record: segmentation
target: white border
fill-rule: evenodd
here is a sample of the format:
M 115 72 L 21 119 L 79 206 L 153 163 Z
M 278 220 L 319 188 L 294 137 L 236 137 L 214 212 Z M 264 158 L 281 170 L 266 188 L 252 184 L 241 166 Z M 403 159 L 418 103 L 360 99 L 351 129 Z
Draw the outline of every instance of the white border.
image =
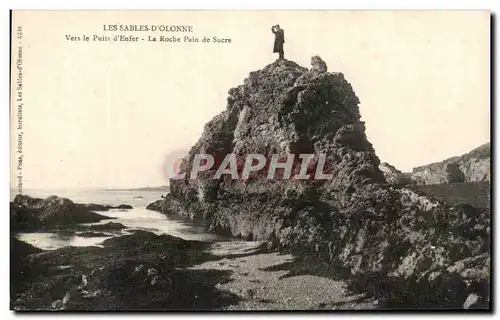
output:
M 175 2 L 144 0 L 136 1 L 122 0 L 118 1 L 96 0 L 89 0 L 79 3 L 75 1 L 60 0 L 46 1 L 15 1 L 8 0 L 2 1 L 0 15 L 3 19 L 1 36 L 0 40 L 2 59 L 1 69 L 3 77 L 2 96 L 2 106 L 0 113 L 0 141 L 2 145 L 0 178 L 2 182 L 0 186 L 0 197 L 3 219 L 1 249 L 4 263 L 1 264 L 2 273 L 5 280 L 0 299 L 1 303 L 2 319 L 10 319 L 15 316 L 9 309 L 9 265 L 8 261 L 9 251 L 8 245 L 9 241 L 9 195 L 8 191 L 9 171 L 9 85 L 9 14 L 8 9 L 81 9 L 85 10 L 98 9 L 112 9 L 116 10 L 125 9 L 136 9 L 140 10 L 153 9 L 215 9 L 232 10 L 251 9 L 255 10 L 262 9 L 298 10 L 327 9 L 336 10 L 369 9 L 382 10 L 386 9 L 399 10 L 440 10 L 489 9 L 493 12 L 499 12 L 500 0 L 448 0 L 393 0 L 353 0 L 340 2 L 309 0 L 299 2 L 267 0 L 223 1 L 184 0 Z M 258 314 L 258 316 L 267 317 L 271 316 L 276 319 L 284 319 L 291 316 L 287 314 Z M 388 314 L 376 314 L 372 316 L 381 319 L 400 317 L 399 314 L 392 313 Z M 182 315 L 170 314 L 157 314 L 152 317 L 175 319 Z M 57 314 L 58 319 L 81 316 L 76 314 Z M 361 318 L 362 314 L 337 314 L 342 317 Z M 231 317 L 254 317 L 256 314 L 232 314 Z M 92 318 L 106 318 L 111 314 L 90 314 Z M 427 317 L 443 317 L 440 313 L 420 315 Z M 44 314 L 36 317 L 51 319 L 54 315 Z M 494 230 L 498 231 L 498 216 L 495 220 Z M 132 314 L 126 317 L 136 318 L 144 315 Z M 416 318 L 421 316 L 413 314 L 405 316 L 411 318 Z M 497 125 L 499 121 L 497 111 L 495 118 Z M 310 314 L 302 314 L 298 317 L 308 317 Z M 498 91 L 498 82 L 493 90 Z M 497 266 L 496 258 L 492 265 Z M 323 314 L 328 317 L 336 314 Z M 497 160 L 493 166 L 498 167 Z M 494 195 L 496 198 L 498 191 L 497 189 Z M 446 317 L 453 317 L 456 315 L 447 315 Z M 497 301 L 493 304 L 498 307 Z M 494 147 L 497 148 L 497 140 Z M 494 40 L 498 40 L 496 35 Z M 499 276 L 495 276 L 496 281 Z M 499 295 L 495 294 L 495 298 Z
M 83 2 L 59 0 L 44 1 L 30 0 L 20 0 L 16 1 L 6 1 L 6 3 L 12 2 L 10 8 L 15 9 L 111 9 L 115 10 L 126 9 L 134 9 L 138 10 L 151 9 L 213 9 L 234 10 L 263 9 L 270 10 L 274 9 L 285 10 L 296 10 L 300 9 L 305 10 L 320 9 L 343 10 L 355 10 L 359 9 L 372 10 L 384 10 L 388 9 L 393 10 L 429 10 L 444 9 L 448 10 L 467 9 L 488 9 L 494 7 L 494 1 L 490 0 L 435 0 L 431 1 L 419 0 L 397 0 L 393 1 L 385 0 L 354 0 L 339 2 L 315 0 L 309 0 L 300 2 L 269 0 L 245 0 L 236 2 L 222 1 L 185 0 L 176 2 L 148 0 L 134 1 L 127 1 L 91 0 Z

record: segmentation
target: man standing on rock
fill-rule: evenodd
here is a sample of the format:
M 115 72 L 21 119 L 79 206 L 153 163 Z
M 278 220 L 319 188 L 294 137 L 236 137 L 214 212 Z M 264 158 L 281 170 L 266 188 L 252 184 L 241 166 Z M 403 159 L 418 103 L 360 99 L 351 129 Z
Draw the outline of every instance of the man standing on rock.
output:
M 284 52 L 283 45 L 285 41 L 284 38 L 284 30 L 280 28 L 279 24 L 271 27 L 271 29 L 275 37 L 273 52 L 274 53 L 278 52 L 279 54 L 279 59 L 284 59 Z

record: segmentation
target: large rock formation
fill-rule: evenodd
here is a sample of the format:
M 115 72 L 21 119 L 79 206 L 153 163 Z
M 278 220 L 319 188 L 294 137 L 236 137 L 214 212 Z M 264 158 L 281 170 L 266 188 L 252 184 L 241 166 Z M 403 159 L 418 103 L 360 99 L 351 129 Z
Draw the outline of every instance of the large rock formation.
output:
M 314 252 L 349 270 L 353 276 L 376 275 L 374 279 L 393 279 L 391 283 L 403 282 L 410 287 L 425 288 L 430 283 L 440 288 L 441 307 L 462 307 L 471 284 L 457 273 L 452 276 L 444 271 L 459 261 L 486 253 L 489 260 L 489 213 L 469 206 L 448 207 L 433 199 L 419 194 L 409 189 L 390 187 L 379 168 L 380 162 L 366 137 L 364 124 L 360 119 L 358 100 L 351 86 L 341 73 L 327 73 L 325 68 L 306 69 L 291 61 L 279 60 L 261 70 L 250 73 L 244 84 L 229 90 L 227 109 L 206 124 L 202 136 L 192 148 L 181 169 L 188 173 L 183 180 L 171 180 L 171 192 L 166 198 L 149 205 L 150 209 L 193 217 L 203 217 L 210 220 L 210 228 L 214 231 L 257 240 L 269 240 L 283 250 L 297 250 L 305 254 Z M 258 153 L 269 157 L 273 154 L 327 154 L 326 163 L 323 172 L 334 174 L 329 180 L 267 180 L 264 171 L 245 179 L 213 178 L 216 169 L 204 172 L 195 179 L 189 178 L 195 154 L 210 154 L 219 159 L 227 154 L 241 156 Z M 387 287 L 381 291 L 404 293 Z M 476 279 L 478 283 L 488 283 L 488 279 Z

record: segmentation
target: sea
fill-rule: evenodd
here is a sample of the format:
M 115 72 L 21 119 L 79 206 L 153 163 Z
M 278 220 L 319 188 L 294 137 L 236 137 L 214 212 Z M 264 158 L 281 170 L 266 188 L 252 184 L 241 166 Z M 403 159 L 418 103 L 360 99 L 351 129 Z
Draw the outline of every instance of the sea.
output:
M 95 211 L 99 214 L 115 218 L 111 220 L 106 219 L 94 224 L 102 224 L 110 222 L 122 223 L 127 229 L 116 232 L 105 232 L 106 236 L 94 237 L 81 237 L 78 233 L 63 231 L 31 232 L 22 232 L 14 235 L 20 240 L 44 250 L 52 250 L 68 246 L 100 246 L 103 241 L 109 238 L 129 234 L 134 230 L 144 230 L 159 234 L 166 234 L 182 238 L 186 240 L 209 241 L 230 241 L 231 239 L 213 234 L 208 232 L 203 222 L 196 222 L 185 218 L 168 216 L 145 208 L 147 205 L 158 200 L 169 191 L 119 190 L 94 189 L 90 190 L 68 189 L 49 190 L 37 189 L 27 189 L 22 192 L 30 197 L 43 198 L 55 195 L 69 199 L 76 203 L 91 203 L 117 206 L 121 204 L 131 205 L 134 209 L 126 210 L 113 209 L 108 211 Z M 14 195 L 11 191 L 11 200 Z

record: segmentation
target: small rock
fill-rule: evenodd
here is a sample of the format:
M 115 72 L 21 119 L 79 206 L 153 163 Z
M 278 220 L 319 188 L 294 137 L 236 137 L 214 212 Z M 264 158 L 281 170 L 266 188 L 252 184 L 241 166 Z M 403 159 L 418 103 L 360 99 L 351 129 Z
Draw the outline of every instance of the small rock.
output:
M 471 293 L 467 298 L 463 305 L 463 308 L 466 309 L 472 309 L 480 304 L 480 296 L 474 293 Z
M 63 304 L 67 304 L 68 303 L 71 296 L 71 293 L 68 291 L 63 298 L 62 301 Z
M 103 292 L 99 289 L 93 292 L 88 293 L 90 292 L 87 292 L 84 296 L 84 298 L 95 298 L 101 295 L 102 293 Z
M 327 72 L 327 66 L 325 62 L 320 57 L 316 55 L 316 56 L 311 57 L 311 62 L 312 70 L 313 70 L 319 73 L 323 73 Z
M 60 309 L 63 305 L 63 301 L 62 300 L 58 300 L 56 301 L 55 301 L 51 304 L 52 308 L 56 309 Z
M 81 287 L 84 288 L 88 285 L 88 279 L 86 275 L 82 275 L 82 282 Z
M 82 289 L 80 289 L 76 291 L 77 293 L 83 297 L 84 297 L 89 294 L 89 291 Z
M 251 297 L 255 296 L 256 292 L 256 290 L 254 289 L 247 289 L 246 291 L 246 295 L 250 297 Z
M 159 288 L 166 288 L 170 287 L 170 281 L 162 278 L 163 277 L 158 276 L 154 276 L 154 277 L 151 282 L 151 286 Z
M 321 246 L 318 242 L 316 245 L 315 243 L 315 251 L 318 255 L 319 254 L 321 250 Z
M 122 204 L 116 207 L 118 209 L 132 209 L 134 208 L 130 205 Z
M 144 265 L 141 264 L 141 265 L 135 267 L 134 272 L 137 273 L 141 272 L 144 268 Z
M 267 244 L 267 251 L 270 252 L 276 251 L 278 248 L 278 240 L 276 238 L 272 238 Z
M 151 282 L 151 286 L 157 286 L 155 285 L 159 284 L 160 280 L 159 276 L 154 276 L 154 277 Z
M 158 270 L 154 268 L 149 268 L 147 271 L 147 276 L 154 276 L 159 274 Z
M 443 277 L 443 275 L 441 271 L 432 271 L 428 276 L 428 281 L 431 283 L 435 283 L 440 281 Z

